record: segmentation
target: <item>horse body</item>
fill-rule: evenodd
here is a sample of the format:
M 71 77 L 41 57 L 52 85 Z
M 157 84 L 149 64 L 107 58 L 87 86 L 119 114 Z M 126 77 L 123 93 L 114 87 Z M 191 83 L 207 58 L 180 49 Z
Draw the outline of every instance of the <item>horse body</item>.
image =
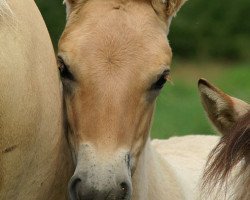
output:
M 62 100 L 56 62 L 51 42 L 46 27 L 38 10 L 33 0 L 10 0 L 6 2 L 1 0 L 0 19 L 0 42 L 1 46 L 0 55 L 0 86 L 1 90 L 0 101 L 0 199 L 16 199 L 25 200 L 34 199 L 38 200 L 51 199 L 66 199 L 67 195 L 66 191 L 67 183 L 71 170 L 71 160 L 66 141 L 63 134 Z
M 250 183 L 250 105 L 242 100 L 229 96 L 205 80 L 199 80 L 199 86 L 202 102 L 210 120 L 218 130 L 222 133 L 222 137 L 217 145 L 210 154 L 207 164 L 203 179 L 203 187 L 204 196 L 213 196 L 214 199 L 219 199 L 246 200 L 250 199 L 250 189 L 249 191 Z
M 134 195 L 132 199 L 145 199 L 152 200 L 150 199 L 164 200 L 168 199 L 175 200 L 179 200 L 184 199 L 189 200 L 193 200 L 198 198 L 200 191 L 199 186 L 205 164 L 209 153 L 218 141 L 218 136 L 200 136 L 196 136 L 174 137 L 167 140 L 155 140 L 147 143 L 139 161 L 137 168 L 133 177 L 133 183 Z

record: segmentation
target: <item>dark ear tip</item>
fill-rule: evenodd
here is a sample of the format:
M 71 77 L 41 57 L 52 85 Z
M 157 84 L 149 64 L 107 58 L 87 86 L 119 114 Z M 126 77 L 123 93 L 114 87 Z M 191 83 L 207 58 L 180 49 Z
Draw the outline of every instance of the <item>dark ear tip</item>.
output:
M 210 88 L 214 88 L 206 79 L 202 78 L 200 78 L 198 82 L 198 87 L 200 87 L 204 86 Z
M 198 82 L 198 86 L 203 85 L 208 86 L 209 85 L 206 79 L 202 78 L 200 78 Z

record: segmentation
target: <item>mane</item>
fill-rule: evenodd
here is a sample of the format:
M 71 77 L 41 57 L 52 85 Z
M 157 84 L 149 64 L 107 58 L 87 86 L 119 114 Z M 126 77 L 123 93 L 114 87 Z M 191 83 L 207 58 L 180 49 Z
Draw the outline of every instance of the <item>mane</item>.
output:
M 237 196 L 237 199 L 245 199 L 249 198 L 250 192 L 245 192 L 248 190 L 241 189 L 244 185 L 247 189 L 250 184 L 250 146 L 250 112 L 249 112 L 241 118 L 232 128 L 228 133 L 223 136 L 217 146 L 211 152 L 208 159 L 203 177 L 202 190 L 206 189 L 208 194 L 216 190 L 217 194 L 225 185 L 226 190 L 233 185 L 237 187 L 237 185 L 241 188 L 237 188 L 238 194 L 232 194 L 233 196 Z M 233 171 L 235 172 L 235 176 L 232 178 Z M 237 165 L 239 168 L 235 169 Z
M 12 13 L 11 9 L 6 1 L 7 0 L 0 0 L 0 18 L 4 18 L 3 17 L 11 15 Z

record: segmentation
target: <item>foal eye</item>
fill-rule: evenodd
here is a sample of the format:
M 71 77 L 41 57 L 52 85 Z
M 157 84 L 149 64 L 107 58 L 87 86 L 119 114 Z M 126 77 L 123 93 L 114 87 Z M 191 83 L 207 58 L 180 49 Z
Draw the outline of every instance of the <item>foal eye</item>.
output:
M 152 90 L 158 90 L 162 89 L 165 84 L 168 80 L 170 72 L 170 70 L 165 70 L 160 76 L 159 78 L 151 87 Z
M 72 81 L 76 80 L 75 79 L 73 75 L 69 70 L 68 67 L 60 56 L 58 56 L 57 60 L 59 72 L 60 72 L 60 75 L 62 79 L 67 79 Z

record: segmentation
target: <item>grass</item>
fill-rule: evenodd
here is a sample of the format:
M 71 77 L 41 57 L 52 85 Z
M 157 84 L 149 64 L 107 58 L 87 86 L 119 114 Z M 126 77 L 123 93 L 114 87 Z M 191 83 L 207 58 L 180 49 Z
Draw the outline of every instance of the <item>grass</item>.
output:
M 250 64 L 222 64 L 214 63 L 210 64 L 190 63 L 178 62 L 173 64 L 172 69 L 172 78 L 174 81 L 174 85 L 167 85 L 162 92 L 157 101 L 156 111 L 151 134 L 153 138 L 167 138 L 176 135 L 199 134 L 214 134 L 215 132 L 211 127 L 201 105 L 197 85 L 198 78 L 205 78 L 229 94 L 246 101 L 250 100 Z

